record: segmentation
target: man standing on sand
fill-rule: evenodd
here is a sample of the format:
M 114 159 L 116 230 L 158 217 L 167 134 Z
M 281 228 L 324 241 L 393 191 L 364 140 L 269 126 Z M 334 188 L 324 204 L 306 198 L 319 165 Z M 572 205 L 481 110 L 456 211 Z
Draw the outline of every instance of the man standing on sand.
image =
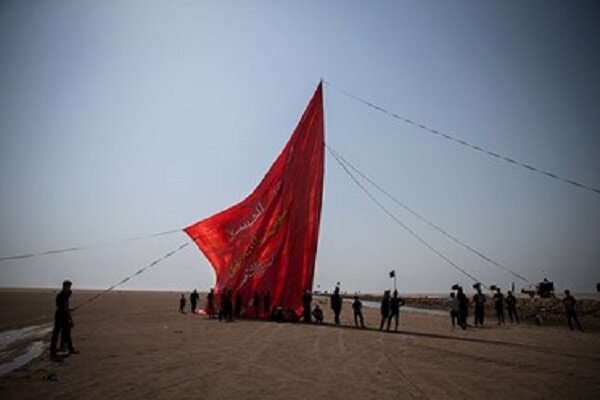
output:
M 462 287 L 458 287 L 456 296 L 459 304 L 458 324 L 460 325 L 463 330 L 467 328 L 467 320 L 469 303 L 468 299 L 464 293 Z
M 190 295 L 191 313 L 194 314 L 196 310 L 198 299 L 199 301 L 199 294 L 198 294 L 196 289 L 194 289 L 192 293 Z
M 571 295 L 569 290 L 564 290 L 565 297 L 562 301 L 564 305 L 566 313 L 568 323 L 570 330 L 574 330 L 573 329 L 572 321 L 574 321 L 577 327 L 580 331 L 584 331 L 583 330 L 578 320 L 576 309 L 576 299 Z
M 61 336 L 61 342 L 68 348 L 69 354 L 75 354 L 79 353 L 73 347 L 71 336 L 71 330 L 73 326 L 73 322 L 71 314 L 71 310 L 69 304 L 69 300 L 72 292 L 71 291 L 72 282 L 65 280 L 62 285 L 62 290 L 56 295 L 56 308 L 54 320 L 54 326 L 51 339 L 50 350 L 51 359 L 55 361 L 57 360 L 56 349 L 59 333 Z
M 331 308 L 334 313 L 334 320 L 336 325 L 340 325 L 340 321 L 339 317 L 341 312 L 342 306 L 342 299 L 340 293 L 339 295 L 340 290 L 338 286 L 337 285 L 334 291 L 334 292 L 331 296 L 330 300 L 330 304 Z
M 484 318 L 485 308 L 486 296 L 482 293 L 480 285 L 477 285 L 477 293 L 473 297 L 473 302 L 475 307 L 474 318 L 474 325 L 477 326 L 479 325 L 484 326 Z
M 215 308 L 214 301 L 215 297 L 213 288 L 211 288 L 207 296 L 207 311 L 209 318 L 209 319 L 213 319 L 215 314 Z
M 383 330 L 383 327 L 385 322 L 388 318 L 390 313 L 390 290 L 385 290 L 384 293 L 381 303 L 380 312 L 381 310 L 381 315 L 380 330 Z
M 179 303 L 179 312 L 183 314 L 185 313 L 186 298 L 185 298 L 184 294 L 181 294 L 180 300 Z
M 498 321 L 498 325 L 502 325 L 505 323 L 504 312 L 504 296 L 501 292 L 501 288 L 497 288 L 496 290 L 496 294 L 494 294 L 494 303 Z
M 361 328 L 365 328 L 364 321 L 364 319 L 362 311 L 362 303 L 360 300 L 358 295 L 354 295 L 354 301 L 352 304 L 352 306 L 354 314 L 354 322 L 356 327 L 359 327 L 359 322 Z
M 398 331 L 400 307 L 404 305 L 404 301 L 398 297 L 398 293 L 397 290 L 394 290 L 393 296 L 390 301 L 390 311 L 387 322 L 387 329 L 389 332 L 392 319 L 395 319 L 395 331 Z
M 455 328 L 459 313 L 459 305 L 458 301 L 454 292 L 450 292 L 450 300 L 449 304 L 450 312 L 452 327 Z
M 519 321 L 516 306 L 517 300 L 515 296 L 513 295 L 512 291 L 507 291 L 506 304 L 509 318 L 511 323 L 515 322 L 518 323 Z
M 302 299 L 303 314 L 302 312 L 303 317 L 303 321 L 306 323 L 311 323 L 311 312 L 312 296 L 311 291 L 307 289 L 303 295 L 301 301 Z

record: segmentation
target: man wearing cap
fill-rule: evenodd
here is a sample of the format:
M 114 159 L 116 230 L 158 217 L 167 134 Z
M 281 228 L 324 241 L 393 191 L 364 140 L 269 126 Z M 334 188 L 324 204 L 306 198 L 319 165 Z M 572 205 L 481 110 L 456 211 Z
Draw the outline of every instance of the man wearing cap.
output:
M 54 327 L 51 340 L 50 351 L 51 358 L 55 360 L 56 358 L 56 347 L 59 334 L 61 335 L 61 344 L 63 344 L 69 349 L 69 354 L 73 354 L 77 353 L 72 344 L 71 335 L 71 328 L 73 327 L 73 323 L 71 315 L 71 310 L 69 306 L 69 299 L 71 295 L 71 290 L 72 282 L 66 279 L 63 283 L 61 292 L 56 295 L 56 308 L 54 322 Z

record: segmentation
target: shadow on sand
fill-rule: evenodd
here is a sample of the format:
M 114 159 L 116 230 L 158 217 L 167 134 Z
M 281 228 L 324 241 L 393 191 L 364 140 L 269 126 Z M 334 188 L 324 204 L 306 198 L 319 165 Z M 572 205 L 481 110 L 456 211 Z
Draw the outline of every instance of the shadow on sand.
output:
M 512 347 L 545 352 L 545 353 L 578 359 L 585 359 L 597 362 L 600 362 L 600 357 L 595 357 L 586 355 L 566 353 L 535 345 L 497 340 L 464 337 L 435 333 L 402 330 L 394 331 L 380 330 L 376 328 L 369 327 L 361 328 L 349 325 L 336 325 L 331 323 L 313 324 L 306 324 L 299 322 L 294 325 L 310 326 L 319 329 L 337 329 L 361 332 L 367 332 L 380 334 L 397 335 L 422 338 L 445 340 L 480 344 Z M 479 328 L 471 328 L 474 329 L 481 329 Z M 261 321 L 266 323 L 267 321 Z

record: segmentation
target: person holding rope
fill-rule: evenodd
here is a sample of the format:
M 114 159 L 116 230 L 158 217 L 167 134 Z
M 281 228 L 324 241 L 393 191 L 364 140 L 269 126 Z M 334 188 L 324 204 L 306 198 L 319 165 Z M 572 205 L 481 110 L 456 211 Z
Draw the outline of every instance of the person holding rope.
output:
M 65 280 L 62 285 L 62 290 L 57 294 L 55 302 L 56 304 L 56 308 L 54 320 L 54 326 L 51 339 L 50 352 L 51 360 L 55 361 L 59 361 L 56 352 L 56 347 L 59 333 L 61 337 L 61 344 L 68 348 L 69 354 L 79 354 L 72 345 L 71 330 L 74 326 L 69 301 L 72 291 L 71 292 L 72 282 L 68 280 Z

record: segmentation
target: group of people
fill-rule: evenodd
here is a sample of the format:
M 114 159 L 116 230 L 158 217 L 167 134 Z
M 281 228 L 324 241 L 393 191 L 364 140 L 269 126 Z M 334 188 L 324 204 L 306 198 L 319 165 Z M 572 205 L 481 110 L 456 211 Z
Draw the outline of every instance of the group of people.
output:
M 227 288 L 222 292 L 217 308 L 214 288 L 207 294 L 207 306 L 206 311 L 210 319 L 217 318 L 221 321 L 232 321 L 243 314 L 256 318 L 264 318 L 279 322 L 302 322 L 322 324 L 324 320 L 323 311 L 317 302 L 313 305 L 312 292 L 308 289 L 302 293 L 301 299 L 302 309 L 300 316 L 291 308 L 285 309 L 281 306 L 271 307 L 271 293 L 267 291 L 261 295 L 256 290 L 247 304 L 251 306 L 244 310 L 241 292 L 234 293 L 231 289 Z M 484 326 L 488 297 L 482 291 L 481 284 L 475 284 L 476 292 L 471 298 L 467 297 L 462 287 L 457 285 L 453 286 L 454 291 L 450 293 L 450 312 L 452 327 L 458 326 L 465 330 L 468 326 L 467 319 L 471 305 L 474 309 L 473 326 Z M 399 296 L 397 290 L 385 290 L 380 307 L 381 317 L 379 329 L 390 331 L 393 325 L 394 330 L 398 331 L 399 325 L 400 307 L 406 303 Z M 519 314 L 517 308 L 517 300 L 511 290 L 505 296 L 499 287 L 492 286 L 493 295 L 491 297 L 498 325 L 505 325 L 507 313 L 510 323 L 519 323 Z M 562 301 L 566 312 L 568 325 L 572 331 L 576 327 L 582 329 L 577 315 L 575 299 L 567 289 Z M 329 299 L 330 307 L 333 314 L 333 321 L 335 325 L 340 325 L 340 319 L 343 303 L 343 297 L 340 293 L 340 289 L 337 285 Z M 354 295 L 352 306 L 355 328 L 365 328 L 365 319 L 363 313 L 363 304 L 358 295 Z M 199 294 L 195 289 L 190 295 L 191 312 L 195 314 L 199 299 Z M 185 313 L 186 297 L 182 294 L 180 300 L 180 312 Z
M 221 295 L 219 301 L 219 307 L 216 306 L 214 289 L 212 287 L 206 297 L 207 301 L 206 311 L 210 319 L 218 318 L 219 321 L 230 322 L 239 317 L 246 311 L 243 306 L 243 301 L 242 294 L 238 291 L 234 296 L 233 289 L 226 288 Z M 266 316 L 270 315 L 271 309 L 271 296 L 270 291 L 267 291 L 261 296 L 256 290 L 253 294 L 251 303 L 253 316 L 258 319 L 263 315 Z M 262 314 L 261 313 L 261 305 L 262 307 Z
M 450 311 L 452 326 L 459 325 L 462 329 L 466 329 L 467 325 L 467 318 L 470 304 L 474 304 L 474 326 L 483 326 L 485 318 L 485 307 L 487 300 L 487 296 L 482 293 L 480 284 L 475 285 L 476 293 L 470 301 L 460 286 L 455 286 L 456 293 L 450 292 Z M 516 305 L 517 305 L 516 298 L 511 291 L 507 292 L 506 298 L 499 287 L 491 287 L 495 292 L 492 297 L 498 325 L 505 325 L 505 307 L 511 323 L 519 321 Z
M 470 301 L 464 292 L 462 287 L 457 285 L 452 287 L 456 292 L 450 292 L 450 312 L 452 327 L 460 326 L 463 330 L 467 328 L 467 317 L 469 312 L 470 304 L 474 305 L 474 314 L 473 325 L 483 327 L 485 319 L 485 307 L 487 300 L 487 296 L 482 293 L 481 285 L 477 284 L 473 287 L 477 290 Z M 505 309 L 507 312 L 510 323 L 519 323 L 519 316 L 517 310 L 517 300 L 512 291 L 508 291 L 505 297 L 500 288 L 493 286 L 489 288 L 494 291 L 492 299 L 497 321 L 497 325 L 505 325 Z M 565 296 L 562 301 L 565 309 L 568 325 L 572 331 L 574 323 L 580 331 L 582 329 L 577 316 L 575 298 L 571 295 L 569 290 L 565 290 Z
M 192 293 L 190 295 L 190 312 L 192 313 L 196 313 L 198 302 L 200 297 L 196 289 L 194 289 Z M 181 294 L 181 296 L 179 302 L 179 312 L 183 314 L 185 314 L 186 299 L 184 294 Z
M 381 314 L 380 330 L 383 330 L 384 325 L 387 321 L 387 329 L 389 332 L 392 320 L 396 321 L 395 322 L 395 331 L 398 331 L 399 321 L 399 317 L 400 307 L 406 303 L 398 296 L 398 291 L 394 290 L 392 298 L 390 295 L 390 291 L 386 290 L 382 299 L 380 308 Z

